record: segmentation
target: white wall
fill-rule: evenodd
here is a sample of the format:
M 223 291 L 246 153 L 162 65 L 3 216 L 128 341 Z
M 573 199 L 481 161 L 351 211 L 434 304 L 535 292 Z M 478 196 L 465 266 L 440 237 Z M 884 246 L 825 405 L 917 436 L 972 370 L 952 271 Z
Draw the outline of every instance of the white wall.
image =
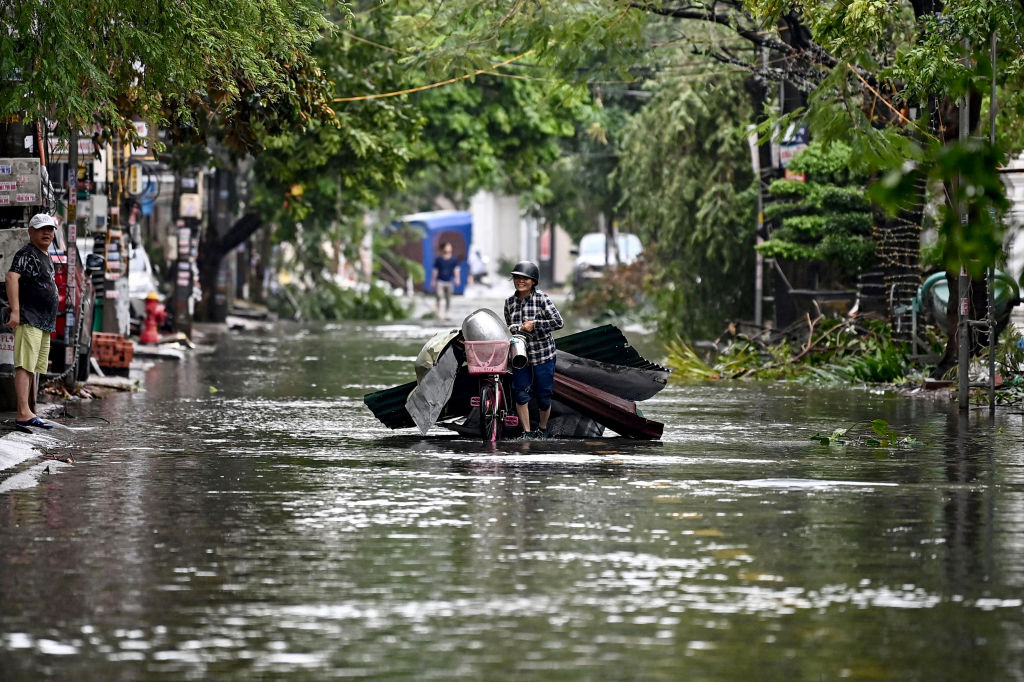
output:
M 541 226 L 536 219 L 523 215 L 517 196 L 497 195 L 491 192 L 480 192 L 472 197 L 469 209 L 473 218 L 473 236 L 474 244 L 488 260 L 488 267 L 492 280 L 500 280 L 508 273 L 500 272 L 502 261 L 513 263 L 526 259 L 538 262 L 539 255 L 538 250 Z M 552 256 L 554 260 L 554 282 L 560 285 L 571 279 L 573 258 L 569 252 L 573 244 L 567 233 L 560 228 L 555 228 Z
M 1014 280 L 1018 280 L 1024 272 L 1024 155 L 1012 158 L 1003 171 L 1002 178 L 1007 190 L 1007 197 L 1011 205 L 1006 217 L 1007 230 L 1004 239 L 1004 248 L 1007 260 L 1006 271 Z M 1024 324 L 1024 306 L 1016 306 L 1011 313 L 1014 324 Z
M 501 276 L 499 269 L 502 260 L 514 262 L 529 256 L 523 253 L 528 239 L 528 229 L 521 219 L 518 197 L 497 195 L 490 192 L 479 192 L 471 198 L 470 209 L 473 220 L 473 237 L 474 243 L 488 260 L 488 267 L 492 276 Z

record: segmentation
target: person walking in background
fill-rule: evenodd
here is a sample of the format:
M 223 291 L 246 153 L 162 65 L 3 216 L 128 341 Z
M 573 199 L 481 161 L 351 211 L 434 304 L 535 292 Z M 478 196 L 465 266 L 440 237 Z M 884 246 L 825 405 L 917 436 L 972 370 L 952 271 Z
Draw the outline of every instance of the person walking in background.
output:
M 552 333 L 563 327 L 563 319 L 548 295 L 538 290 L 539 267 L 531 261 L 520 261 L 511 272 L 515 293 L 504 302 L 504 319 L 510 327 L 518 326 L 526 341 L 529 364 L 522 369 L 513 369 L 513 389 L 517 413 L 524 432 L 524 439 L 543 439 L 548 437 L 548 421 L 550 417 L 556 359 L 556 349 Z M 531 431 L 529 404 L 531 397 L 535 399 L 539 413 L 538 428 Z
M 453 248 L 450 242 L 440 242 L 440 254 L 435 258 L 432 275 L 432 286 L 435 292 L 437 311 L 437 317 L 446 322 L 450 313 L 451 299 L 455 287 L 460 284 L 460 274 L 459 261 L 453 256 Z M 442 298 L 444 303 L 444 313 L 442 316 Z
M 487 279 L 488 274 L 487 267 L 487 259 L 484 258 L 478 247 L 472 247 L 467 260 L 469 267 L 470 274 L 468 283 L 471 285 L 475 283 L 480 285 L 489 286 Z
M 53 265 L 48 250 L 54 239 L 56 220 L 47 214 L 37 214 L 31 218 L 28 229 L 29 243 L 15 254 L 5 280 L 9 305 L 9 317 L 7 325 L 14 333 L 15 392 L 17 402 L 16 425 L 52 429 L 53 425 L 38 418 L 31 409 L 31 397 L 36 389 L 35 374 L 47 371 L 51 332 L 55 332 L 58 296 Z

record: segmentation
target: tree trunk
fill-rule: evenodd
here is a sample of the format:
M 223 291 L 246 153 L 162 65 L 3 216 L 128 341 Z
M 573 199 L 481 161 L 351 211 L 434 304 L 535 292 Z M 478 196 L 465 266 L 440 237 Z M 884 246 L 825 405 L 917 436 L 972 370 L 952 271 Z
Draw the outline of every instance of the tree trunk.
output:
M 224 321 L 214 319 L 214 300 L 220 263 L 237 246 L 242 243 L 263 226 L 262 218 L 255 213 L 247 213 L 234 223 L 228 232 L 219 238 L 212 229 L 204 230 L 198 251 L 197 264 L 202 292 L 202 298 L 196 312 L 196 319 L 203 321 Z

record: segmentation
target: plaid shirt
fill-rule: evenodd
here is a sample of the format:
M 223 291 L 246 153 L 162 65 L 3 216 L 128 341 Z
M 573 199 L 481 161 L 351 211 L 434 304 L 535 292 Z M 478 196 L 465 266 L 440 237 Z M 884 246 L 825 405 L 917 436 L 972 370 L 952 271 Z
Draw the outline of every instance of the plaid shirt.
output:
M 506 299 L 504 306 L 504 316 L 507 325 L 520 325 L 532 319 L 535 323 L 534 330 L 531 334 L 524 331 L 520 333 L 526 338 L 527 354 L 531 365 L 541 364 L 555 357 L 556 350 L 552 332 L 562 328 L 564 324 L 562 317 L 548 295 L 534 288 L 530 295 L 521 299 L 516 294 Z

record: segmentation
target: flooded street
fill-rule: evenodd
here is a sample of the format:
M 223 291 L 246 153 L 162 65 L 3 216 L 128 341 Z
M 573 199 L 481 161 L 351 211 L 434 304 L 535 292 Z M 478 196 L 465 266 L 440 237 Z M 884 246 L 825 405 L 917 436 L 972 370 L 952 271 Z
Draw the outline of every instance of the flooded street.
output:
M 415 430 L 389 431 L 363 406 L 362 395 L 413 379 L 412 360 L 433 330 L 419 325 L 281 325 L 267 331 L 233 332 L 211 352 L 155 365 L 146 372 L 144 391 L 71 406 L 75 465 L 56 468 L 32 487 L 0 493 L 0 680 L 323 680 L 344 678 L 442 680 L 1024 679 L 1024 430 L 1020 413 L 973 411 L 967 424 L 949 404 L 864 391 L 746 383 L 670 387 L 643 404 L 644 414 L 667 424 L 660 443 L 609 439 L 501 443 L 496 450 L 438 429 L 423 438 Z M 879 417 L 924 444 L 902 448 L 822 445 L 809 437 Z M 662 359 L 649 341 L 627 333 L 650 360 Z

